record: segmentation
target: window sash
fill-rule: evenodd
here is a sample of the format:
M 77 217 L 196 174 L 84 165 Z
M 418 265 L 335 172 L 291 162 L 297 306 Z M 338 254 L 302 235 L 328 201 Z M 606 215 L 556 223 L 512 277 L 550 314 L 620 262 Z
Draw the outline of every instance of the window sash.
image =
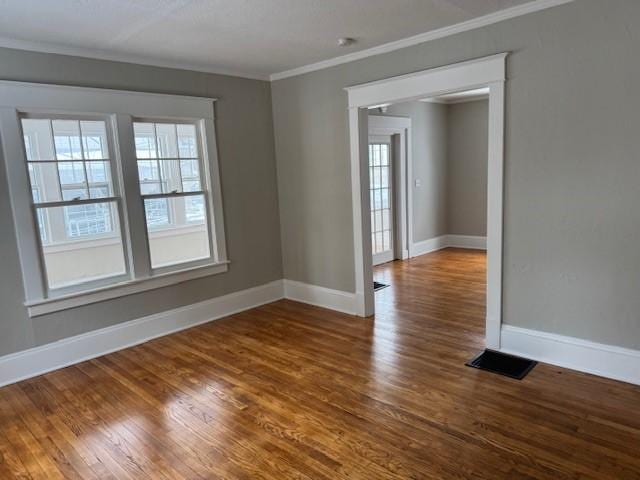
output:
M 129 258 L 127 241 L 121 219 L 126 218 L 120 198 L 111 197 L 103 199 L 91 199 L 84 201 L 72 202 L 72 205 L 88 205 L 100 203 L 110 203 L 115 205 L 115 210 L 112 214 L 112 225 L 116 217 L 118 218 L 120 235 L 106 235 L 94 236 L 90 239 L 79 237 L 60 242 L 44 244 L 38 239 L 40 246 L 39 256 L 42 267 L 41 273 L 44 289 L 45 298 L 56 298 L 78 293 L 86 293 L 102 287 L 125 282 L 131 280 L 131 270 Z M 118 244 L 121 244 L 124 256 L 124 265 L 125 271 L 121 274 L 107 275 L 81 282 L 53 288 L 49 288 L 49 280 L 44 258 L 45 251 L 65 245 L 70 247 L 102 241 L 106 239 L 116 239 Z M 60 205 L 45 204 L 46 208 L 69 206 L 68 202 L 60 202 Z M 34 216 L 37 222 L 37 208 L 33 205 Z M 66 224 L 63 229 L 66 231 Z

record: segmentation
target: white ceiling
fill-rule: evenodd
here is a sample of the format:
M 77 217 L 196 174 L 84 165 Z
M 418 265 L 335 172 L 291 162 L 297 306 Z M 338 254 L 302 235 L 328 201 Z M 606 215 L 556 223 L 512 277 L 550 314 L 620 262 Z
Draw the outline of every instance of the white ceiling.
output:
M 53 51 L 91 57 L 120 59 L 133 62 L 175 66 L 255 77 L 267 77 L 271 74 L 336 57 L 445 27 L 526 3 L 532 0 L 0 0 L 0 45 L 34 50 Z M 337 46 L 337 39 L 344 36 L 358 39 L 354 46 L 343 48 Z

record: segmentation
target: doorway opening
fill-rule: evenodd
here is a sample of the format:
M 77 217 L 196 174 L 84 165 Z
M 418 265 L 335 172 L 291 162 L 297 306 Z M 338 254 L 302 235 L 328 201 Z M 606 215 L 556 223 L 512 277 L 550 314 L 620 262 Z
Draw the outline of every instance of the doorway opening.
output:
M 385 244 L 383 209 L 377 208 L 370 177 L 379 173 L 380 177 L 372 179 L 382 188 L 382 172 L 373 171 L 371 167 L 382 167 L 382 165 L 372 165 L 369 154 L 375 151 L 369 147 L 369 109 L 384 108 L 393 103 L 406 102 L 446 95 L 455 95 L 461 92 L 482 88 L 488 89 L 488 111 L 487 216 L 487 233 L 485 347 L 496 350 L 500 349 L 502 273 L 502 237 L 504 98 L 505 66 L 506 53 L 347 88 L 349 100 L 351 151 L 352 192 L 354 250 L 354 265 L 356 285 L 356 312 L 363 317 L 373 315 L 375 311 L 374 292 L 372 287 L 373 275 L 374 251 L 377 247 L 378 234 L 381 233 L 382 248 L 391 247 L 391 239 Z M 404 212 L 395 218 L 403 219 L 406 211 L 405 226 L 406 236 L 404 242 L 410 255 L 413 248 L 410 215 L 412 201 L 410 184 L 416 181 L 411 172 L 411 163 L 405 161 L 405 175 L 402 180 L 391 184 L 406 188 Z M 381 221 L 382 231 L 375 230 L 379 216 Z M 397 226 L 392 228 L 390 218 L 388 231 L 398 231 Z M 393 149 L 390 148 L 390 164 L 393 164 Z M 388 214 L 395 210 L 390 207 Z

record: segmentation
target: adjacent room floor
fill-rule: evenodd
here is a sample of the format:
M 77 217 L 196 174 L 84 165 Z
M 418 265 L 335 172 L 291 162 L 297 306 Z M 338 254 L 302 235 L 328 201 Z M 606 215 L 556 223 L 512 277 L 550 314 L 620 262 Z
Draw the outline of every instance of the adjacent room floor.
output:
M 377 318 L 363 319 L 289 301 L 281 301 L 0 389 L 0 478 L 225 479 L 525 479 L 640 479 L 640 387 L 540 364 L 521 382 L 463 366 L 482 347 L 485 279 L 485 257 L 483 252 L 448 249 L 403 262 L 395 262 L 376 267 L 375 278 L 392 285 L 376 293 Z

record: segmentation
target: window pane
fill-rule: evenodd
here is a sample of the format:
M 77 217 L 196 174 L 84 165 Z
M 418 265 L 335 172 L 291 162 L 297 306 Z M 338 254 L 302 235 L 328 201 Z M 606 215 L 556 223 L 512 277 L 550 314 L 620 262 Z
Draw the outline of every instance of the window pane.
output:
M 388 166 L 384 166 L 382 167 L 381 168 L 381 186 L 385 187 L 389 187 L 389 168 Z
M 157 160 L 138 160 L 138 171 L 140 183 L 146 183 L 144 182 L 154 181 L 159 182 L 160 178 L 159 167 Z
M 100 162 L 92 161 L 85 164 L 88 177 L 90 198 L 103 198 L 113 196 L 113 188 L 110 173 L 110 167 L 109 162 Z
M 145 212 L 148 231 L 151 230 L 169 226 L 170 222 L 168 203 L 167 199 L 159 198 L 161 199 L 145 199 Z
M 382 231 L 382 211 L 380 210 L 376 211 L 375 212 L 375 218 L 376 232 L 381 231 Z
M 371 181 L 372 185 L 372 188 L 379 188 L 381 187 L 380 180 L 381 182 L 380 171 L 380 167 L 374 167 L 373 170 L 373 176 Z
M 41 229 L 41 238 L 43 238 L 43 253 L 49 288 L 55 289 L 124 274 L 126 271 L 124 250 L 122 244 L 115 203 L 100 203 L 88 205 L 77 205 L 66 207 L 45 207 L 37 209 L 40 217 L 64 218 L 66 232 L 72 241 L 50 243 L 46 245 L 45 236 Z
M 61 186 L 83 184 L 85 183 L 85 174 L 83 162 L 59 162 L 58 167 L 59 177 Z
M 190 196 L 184 197 L 185 209 L 185 216 L 186 222 L 191 224 L 196 223 L 204 223 L 205 219 L 205 213 L 204 196 Z
M 390 231 L 387 230 L 383 232 L 383 251 L 385 251 L 390 250 L 391 246 L 390 239 Z
M 136 156 L 138 159 L 153 158 L 157 158 L 156 143 L 153 123 L 142 123 L 136 122 L 133 124 L 134 130 L 136 152 Z
M 381 228 L 384 230 L 390 230 L 390 210 L 386 209 L 382 211 L 382 224 Z
M 101 121 L 81 121 L 80 125 L 82 137 L 82 143 L 85 159 L 105 159 L 109 158 L 107 141 L 106 128 L 105 122 Z
M 383 243 L 382 232 L 377 232 L 375 233 L 376 239 L 376 253 L 379 253 L 384 251 Z
M 380 156 L 381 160 L 381 165 L 389 165 L 389 145 L 387 144 L 383 144 L 380 146 L 381 148 Z
M 28 163 L 29 174 L 32 190 L 32 192 L 37 192 L 37 200 L 35 194 L 33 198 L 35 203 L 44 202 L 60 201 L 62 198 L 59 185 L 58 175 L 58 171 L 56 163 Z
M 77 159 L 82 160 L 82 150 L 80 140 L 79 122 L 74 120 L 52 120 L 52 125 L 54 136 L 54 141 L 56 153 L 56 159 L 61 160 L 72 160 Z
M 384 188 L 380 190 L 382 198 L 382 204 L 381 208 L 390 208 L 389 205 L 389 190 L 388 188 Z
M 180 160 L 159 160 L 161 177 L 163 181 L 162 182 L 163 193 L 182 192 L 182 187 L 180 171 Z
M 160 123 L 156 125 L 157 144 L 160 152 L 159 157 L 162 158 L 177 158 L 178 156 L 177 145 L 176 124 L 162 124 Z
M 383 205 L 382 202 L 382 194 L 380 189 L 374 191 L 375 196 L 374 207 L 376 209 L 381 209 Z
M 28 160 L 55 160 L 50 121 L 46 119 L 22 119 L 23 137 L 25 145 L 25 149 Z
M 200 183 L 200 176 L 199 169 L 198 160 L 180 160 L 180 167 L 182 179 L 182 187 L 184 192 L 199 191 L 202 189 Z
M 145 182 L 140 184 L 140 190 L 142 195 L 144 195 L 157 194 L 162 193 L 162 190 L 160 182 Z
M 107 203 L 90 204 L 67 206 L 63 207 L 66 233 L 68 238 L 77 238 L 108 234 L 113 232 L 112 211 L 111 204 Z
M 183 125 L 177 125 L 178 142 L 179 154 L 180 158 L 194 158 L 198 157 L 198 154 L 196 140 L 196 130 L 194 125 L 181 124 Z
M 89 189 L 90 194 L 90 198 L 95 199 L 111 197 L 112 195 L 109 185 L 92 185 Z
M 373 147 L 373 165 L 375 166 L 379 166 L 380 164 L 380 147 L 378 144 L 374 144 Z
M 85 176 L 84 162 L 60 162 L 57 164 L 60 184 L 62 191 L 62 199 L 65 200 L 84 199 L 88 198 L 88 194 Z
M 183 192 L 183 183 L 181 182 L 180 167 L 180 160 L 138 160 L 138 170 L 141 194 Z
M 150 222 L 150 211 L 153 207 L 153 203 L 158 199 L 145 199 L 145 209 L 147 213 L 148 233 L 152 267 L 155 268 L 209 258 L 211 254 L 209 246 L 209 234 L 208 234 L 205 204 L 203 194 L 186 197 L 173 197 L 166 199 L 161 199 L 166 205 L 169 211 L 175 212 L 176 217 L 183 217 L 187 219 L 187 224 L 171 224 L 160 230 Z
M 86 168 L 89 182 L 93 184 L 98 183 L 110 183 L 109 166 L 108 162 L 99 162 L 93 161 L 86 163 Z

